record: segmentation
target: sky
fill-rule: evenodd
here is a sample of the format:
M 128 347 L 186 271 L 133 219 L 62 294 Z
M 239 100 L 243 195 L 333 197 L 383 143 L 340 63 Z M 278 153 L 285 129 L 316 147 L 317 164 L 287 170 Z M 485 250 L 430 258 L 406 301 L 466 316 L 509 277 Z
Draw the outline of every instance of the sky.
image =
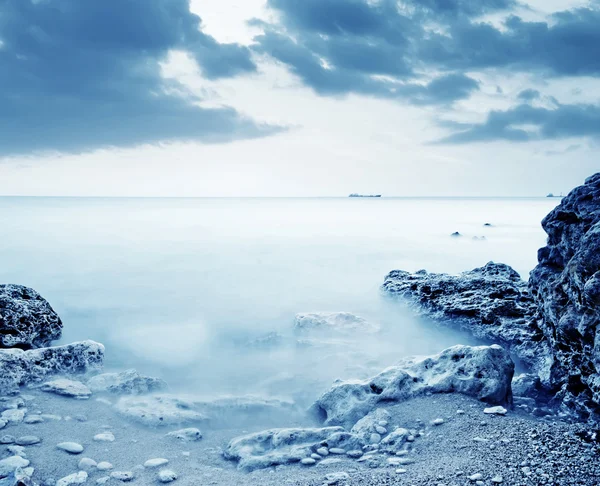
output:
M 213 0 L 0 0 L 0 195 L 67 196 L 184 196 L 188 197 L 344 196 L 352 192 L 380 193 L 386 196 L 541 196 L 568 191 L 600 168 L 600 0 Z

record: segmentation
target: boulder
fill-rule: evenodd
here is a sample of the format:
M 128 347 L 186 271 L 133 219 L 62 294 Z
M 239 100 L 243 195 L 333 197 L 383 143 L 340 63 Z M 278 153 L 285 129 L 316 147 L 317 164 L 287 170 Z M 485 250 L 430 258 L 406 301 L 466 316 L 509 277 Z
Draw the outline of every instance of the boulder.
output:
M 45 392 L 66 396 L 79 399 L 88 399 L 92 393 L 88 387 L 79 381 L 62 378 L 46 382 L 42 385 L 40 389 Z
M 551 360 L 548 373 L 540 376 L 544 384 L 557 391 L 556 397 L 565 411 L 571 411 L 584 418 L 600 419 L 600 188 L 600 172 L 586 180 L 584 185 L 576 188 L 563 199 L 559 205 L 544 218 L 542 226 L 548 235 L 547 245 L 538 251 L 538 264 L 530 275 L 529 287 L 537 307 L 536 321 L 551 351 Z
M 35 349 L 24 351 L 20 349 L 6 349 L 0 350 L 0 393 L 5 394 L 15 393 L 19 386 L 43 381 L 51 375 L 64 374 L 85 373 L 89 371 L 96 371 L 102 368 L 104 356 L 104 345 L 92 341 L 84 341 L 67 345 Z
M 459 345 L 447 349 L 434 356 L 407 360 L 401 365 L 388 368 L 378 375 L 366 381 L 349 381 L 336 383 L 315 402 L 312 409 L 325 425 L 342 425 L 349 428 L 376 408 L 379 403 L 399 402 L 428 393 L 443 393 L 456 392 L 471 396 L 491 404 L 509 404 L 512 400 L 510 384 L 514 373 L 514 365 L 507 351 L 498 345 L 474 347 Z
M 140 375 L 135 369 L 131 369 L 118 373 L 106 373 L 94 376 L 88 380 L 87 385 L 93 392 L 105 392 L 117 394 L 139 395 L 158 391 L 162 391 L 167 388 L 167 384 L 162 380 L 157 378 Z
M 472 333 L 475 337 L 502 345 L 507 348 L 527 364 L 540 371 L 548 367 L 548 350 L 541 331 L 533 320 L 536 310 L 536 306 L 527 284 L 514 269 L 505 264 L 489 262 L 485 266 L 455 275 L 429 273 L 423 269 L 415 273 L 398 270 L 394 270 L 386 276 L 382 289 L 387 295 L 403 298 L 412 303 L 419 311 L 444 324 L 459 327 Z
M 361 317 L 347 312 L 313 312 L 311 313 L 302 313 L 296 314 L 294 326 L 295 331 L 303 333 L 312 331 L 330 333 L 349 333 L 362 332 L 371 333 L 379 331 L 379 325 L 372 323 Z
M 33 289 L 19 285 L 9 284 L 1 284 L 0 289 L 0 348 L 19 348 L 24 350 L 49 346 L 51 342 L 60 338 L 62 330 L 62 323 L 60 318 L 45 299 Z
M 279 465 L 299 462 L 303 459 L 309 457 L 326 442 L 332 434 L 343 431 L 342 427 L 326 427 L 324 428 L 301 428 L 273 429 L 247 435 L 233 439 L 226 448 L 223 454 L 226 459 L 237 461 L 239 468 L 249 471 Z

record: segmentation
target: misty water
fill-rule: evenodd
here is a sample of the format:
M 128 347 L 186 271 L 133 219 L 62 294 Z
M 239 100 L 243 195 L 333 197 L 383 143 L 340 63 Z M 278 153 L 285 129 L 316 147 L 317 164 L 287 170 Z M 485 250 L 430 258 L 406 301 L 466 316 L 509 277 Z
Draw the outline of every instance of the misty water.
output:
M 339 198 L 307 199 L 176 199 L 0 198 L 2 225 L 0 281 L 32 286 L 48 299 L 64 321 L 63 343 L 91 338 L 105 344 L 107 352 L 106 369 L 132 368 L 166 379 L 173 389 L 204 396 L 252 394 L 294 398 L 302 404 L 308 403 L 336 378 L 364 378 L 408 355 L 435 353 L 452 344 L 473 342 L 469 336 L 437 326 L 382 296 L 378 290 L 388 270 L 399 269 L 455 273 L 482 265 L 491 260 L 508 263 L 525 277 L 536 263 L 536 251 L 546 240 L 539 221 L 558 203 L 558 199 L 361 199 Z M 348 311 L 381 325 L 381 332 L 371 335 L 313 336 L 310 345 L 298 345 L 293 325 L 296 312 Z M 271 333 L 279 333 L 277 342 L 255 342 Z M 462 238 L 449 237 L 458 230 Z

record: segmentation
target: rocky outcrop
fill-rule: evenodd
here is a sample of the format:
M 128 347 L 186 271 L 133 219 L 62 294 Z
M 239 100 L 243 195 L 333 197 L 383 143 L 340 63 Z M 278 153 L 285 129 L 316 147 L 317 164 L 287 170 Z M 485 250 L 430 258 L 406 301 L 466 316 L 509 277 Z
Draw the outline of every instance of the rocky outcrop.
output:
M 312 409 L 326 425 L 342 425 L 349 428 L 373 410 L 381 403 L 404 401 L 414 397 L 428 393 L 443 393 L 456 392 L 471 396 L 491 404 L 501 404 L 510 403 L 512 399 L 510 384 L 514 373 L 514 365 L 508 353 L 499 345 L 473 347 L 460 345 L 449 348 L 434 356 L 409 360 L 400 366 L 391 367 L 369 380 L 341 382 L 335 384 L 315 402 Z
M 576 188 L 542 221 L 542 226 L 548 235 L 547 246 L 538 251 L 538 264 L 530 276 L 529 287 L 537 305 L 536 323 L 542 331 L 551 351 L 552 365 L 548 376 L 541 376 L 542 380 L 558 391 L 557 397 L 562 403 L 563 409 L 574 411 L 585 418 L 600 419 L 600 172 L 587 179 L 584 185 Z
M 548 355 L 543 335 L 533 319 L 536 311 L 536 306 L 527 284 L 514 269 L 505 264 L 490 262 L 484 266 L 455 275 L 428 273 L 424 269 L 414 273 L 397 270 L 392 271 L 386 276 L 382 289 L 389 295 L 406 299 L 433 319 L 465 329 L 480 339 L 500 344 L 507 348 L 522 360 L 541 373 L 549 368 Z
M 1 284 L 0 289 L 0 348 L 19 348 L 24 350 L 49 346 L 52 341 L 61 338 L 62 322 L 49 303 L 34 290 L 23 286 L 11 284 Z
M 87 385 L 92 392 L 99 393 L 103 392 L 117 394 L 121 394 L 138 395 L 165 390 L 167 386 L 166 382 L 158 378 L 150 377 L 141 375 L 135 368 L 118 373 L 107 373 L 96 375 L 88 380 Z
M 530 366 L 539 379 L 533 387 L 524 379 L 516 383 L 522 394 L 529 388 L 536 397 L 553 396 L 552 402 L 560 405 L 563 411 L 585 419 L 600 420 L 600 172 L 586 180 L 585 184 L 575 189 L 543 220 L 542 225 L 548 236 L 547 246 L 538 251 L 538 266 L 531 272 L 529 282 L 525 284 L 514 270 L 503 264 L 489 263 L 483 267 L 455 276 L 420 271 L 414 274 L 396 270 L 386 277 L 382 288 L 388 294 L 405 298 L 442 323 L 457 324 L 469 330 L 477 337 L 504 345 Z
M 49 376 L 59 374 L 85 373 L 89 371 L 96 371 L 102 368 L 104 357 L 104 345 L 92 341 L 85 341 L 62 346 L 43 348 L 25 351 L 18 349 L 10 349 L 0 350 L 0 393 L 5 394 L 13 393 L 22 385 L 42 382 Z

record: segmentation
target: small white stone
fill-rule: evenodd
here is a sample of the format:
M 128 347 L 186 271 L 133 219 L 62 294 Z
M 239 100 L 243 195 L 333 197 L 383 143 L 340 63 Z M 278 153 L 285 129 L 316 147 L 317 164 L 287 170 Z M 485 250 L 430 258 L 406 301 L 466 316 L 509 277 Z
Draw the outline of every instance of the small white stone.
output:
M 501 406 L 497 406 L 493 407 L 489 407 L 484 409 L 484 413 L 486 414 L 497 415 L 506 415 L 507 411 L 508 410 Z
M 381 435 L 377 433 L 372 433 L 369 438 L 370 443 L 373 444 L 378 444 L 380 441 L 381 443 Z
M 78 454 L 82 453 L 84 449 L 83 446 L 77 443 L 73 442 L 63 442 L 58 444 L 57 445 L 57 449 L 58 448 L 72 454 Z
M 153 459 L 147 460 L 144 464 L 145 469 L 146 468 L 155 468 L 160 467 L 169 463 L 169 460 L 168 460 L 164 458 L 155 458 Z
M 483 475 L 481 473 L 477 473 L 470 476 L 469 475 L 469 480 L 474 481 L 479 481 L 483 479 Z
M 327 456 L 329 455 L 329 451 L 327 448 L 323 447 L 316 449 L 316 453 L 322 456 Z
M 7 447 L 7 450 L 13 455 L 19 456 L 22 457 L 26 457 L 26 452 L 25 447 L 17 445 L 12 445 Z
M 41 414 L 41 417 L 46 420 L 59 421 L 63 420 L 62 419 L 62 417 L 58 415 L 52 414 Z
M 359 450 L 351 450 L 346 453 L 347 456 L 351 458 L 358 458 L 362 456 L 363 456 L 363 452 Z
M 28 446 L 36 444 L 38 444 L 42 441 L 39 437 L 35 436 L 22 436 L 24 437 L 20 437 L 16 440 L 16 444 L 22 446 Z
M 99 442 L 114 442 L 115 440 L 115 436 L 110 432 L 104 432 L 106 433 L 101 433 L 94 436 L 93 440 Z
M 460 415 L 465 414 L 465 411 L 460 409 L 456 411 L 456 414 Z
M 100 471 L 107 471 L 113 469 L 113 465 L 111 463 L 104 461 L 103 462 L 99 462 L 97 465 L 97 469 Z
M 79 462 L 78 466 L 80 470 L 86 471 L 88 472 L 96 468 L 97 466 L 97 462 L 90 458 L 82 458 Z
M 187 429 L 182 429 L 171 432 L 167 434 L 168 437 L 172 437 L 185 442 L 189 442 L 198 441 L 202 438 L 202 434 L 200 430 L 196 428 L 185 428 Z
M 188 457 L 190 456 L 190 452 L 189 451 L 185 451 L 181 453 L 183 455 L 181 456 Z
M 158 472 L 158 478 L 161 483 L 169 483 L 175 481 L 178 477 L 178 475 L 173 471 L 168 469 L 164 469 Z
M 103 485 L 107 483 L 110 479 L 110 477 L 109 476 L 106 476 L 99 478 L 96 480 L 96 484 L 101 485 Z
M 503 477 L 499 475 L 496 475 L 491 479 L 492 483 L 499 484 L 503 482 Z
M 311 458 L 304 458 L 301 460 L 301 464 L 303 465 L 307 465 L 307 466 L 316 464 L 316 460 L 314 458 L 310 457 Z
M 382 420 L 378 422 L 378 425 L 382 427 L 386 427 L 388 426 L 388 422 L 386 420 Z
M 376 426 L 375 429 L 377 433 L 381 435 L 385 435 L 387 433 L 387 429 L 385 427 L 381 426 Z
M 441 425 L 445 423 L 444 419 L 440 418 L 438 418 L 432 421 L 433 426 L 434 425 L 437 426 Z
M 327 485 L 329 486 L 336 485 L 342 481 L 349 479 L 351 477 L 345 472 L 333 472 L 335 473 L 330 473 L 325 476 L 325 480 Z
M 394 471 L 398 474 L 404 474 L 408 471 L 405 469 L 399 468 Z
M 329 451 L 330 454 L 341 455 L 345 454 L 346 452 L 344 449 L 340 448 L 330 448 Z

